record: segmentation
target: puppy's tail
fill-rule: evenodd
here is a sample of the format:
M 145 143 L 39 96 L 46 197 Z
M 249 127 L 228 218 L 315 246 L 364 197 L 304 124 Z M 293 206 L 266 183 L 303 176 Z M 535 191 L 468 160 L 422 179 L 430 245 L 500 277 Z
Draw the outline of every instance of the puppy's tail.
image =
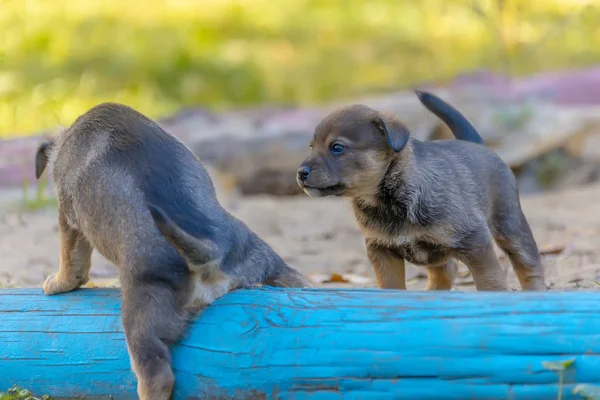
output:
M 464 115 L 455 108 L 438 97 L 430 93 L 422 91 L 415 90 L 415 92 L 424 106 L 444 122 L 449 127 L 456 139 L 480 144 L 484 144 L 483 139 L 471 123 L 467 119 Z
M 149 211 L 158 229 L 188 262 L 188 267 L 193 271 L 197 268 L 199 268 L 208 263 L 217 261 L 221 256 L 215 243 L 207 239 L 203 239 L 195 237 L 186 232 L 171 219 L 166 214 L 162 209 L 155 205 L 148 204 Z
M 46 139 L 38 146 L 35 157 L 35 173 L 36 179 L 40 179 L 40 178 L 47 166 L 49 158 L 50 153 L 54 145 L 54 141 L 50 139 Z

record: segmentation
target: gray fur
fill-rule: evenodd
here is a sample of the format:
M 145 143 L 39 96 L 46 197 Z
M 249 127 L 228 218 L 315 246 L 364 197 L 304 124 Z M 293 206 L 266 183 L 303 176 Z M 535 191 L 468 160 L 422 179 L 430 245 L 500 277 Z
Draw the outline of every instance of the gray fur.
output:
M 404 280 L 404 260 L 429 268 L 430 281 L 440 281 L 446 290 L 456 274 L 455 260 L 461 260 L 470 268 L 478 290 L 504 290 L 508 288 L 505 276 L 494 254 L 493 245 L 494 241 L 508 254 L 524 290 L 545 290 L 544 273 L 536 243 L 521 209 L 517 184 L 512 171 L 496 154 L 482 145 L 464 140 L 446 140 L 423 142 L 409 138 L 404 146 L 395 146 L 398 140 L 390 138 L 390 132 L 403 132 L 403 124 L 393 115 L 379 112 L 363 105 L 354 105 L 335 111 L 318 124 L 314 134 L 311 154 L 299 169 L 298 184 L 311 196 L 336 195 L 350 197 L 356 218 L 366 238 L 367 249 L 381 287 L 404 288 L 399 282 Z M 436 111 L 452 110 L 455 129 L 463 129 L 467 124 L 459 119 L 462 115 L 436 98 Z M 477 132 L 452 132 L 458 137 L 466 137 L 481 142 Z M 342 142 L 346 148 L 343 154 L 334 154 L 332 146 Z
M 83 115 L 68 129 L 50 141 L 41 145 L 36 156 L 36 173 L 39 177 L 47 166 L 52 168 L 57 190 L 61 241 L 60 271 L 46 280 L 43 287 L 46 294 L 69 292 L 89 280 L 90 258 L 94 248 L 118 267 L 123 297 L 122 318 L 133 368 L 138 378 L 138 394 L 141 399 L 168 400 L 174 383 L 169 346 L 180 337 L 189 318 L 216 299 L 233 289 L 261 284 L 285 286 L 308 286 L 307 280 L 291 268 L 262 240 L 243 223 L 223 209 L 217 200 L 211 179 L 199 160 L 178 140 L 165 132 L 155 123 L 136 111 L 124 105 L 106 103 L 93 108 Z

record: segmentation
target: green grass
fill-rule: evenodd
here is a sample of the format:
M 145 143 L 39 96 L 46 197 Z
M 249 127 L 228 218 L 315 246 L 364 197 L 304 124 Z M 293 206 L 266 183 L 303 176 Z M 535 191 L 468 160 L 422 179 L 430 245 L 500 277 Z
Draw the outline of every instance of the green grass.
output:
M 60 124 L 67 125 L 88 108 L 102 101 L 112 100 L 127 103 L 154 117 L 166 115 L 185 105 L 201 105 L 220 109 L 268 103 L 304 105 L 404 87 L 420 81 L 448 78 L 461 71 L 482 67 L 518 74 L 592 64 L 600 60 L 599 7 L 584 7 L 583 1 L 553 0 L 363 0 L 210 0 L 196 1 L 174 0 L 82 1 L 0 0 L 0 137 L 30 133 Z
M 6 393 L 0 393 L 0 400 L 48 400 L 52 398 L 48 395 L 34 396 L 28 389 L 23 389 L 16 387 L 14 387 L 7 390 Z

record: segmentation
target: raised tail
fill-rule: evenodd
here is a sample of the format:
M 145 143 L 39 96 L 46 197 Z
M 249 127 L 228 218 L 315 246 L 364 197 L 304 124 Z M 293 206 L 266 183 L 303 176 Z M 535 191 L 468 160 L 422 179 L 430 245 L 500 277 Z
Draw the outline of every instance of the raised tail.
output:
M 35 173 L 36 179 L 39 179 L 43 173 L 47 165 L 49 158 L 49 154 L 54 144 L 53 140 L 45 140 L 38 146 L 35 157 Z
M 449 127 L 456 139 L 480 144 L 484 144 L 483 138 L 480 135 L 475 128 L 461 112 L 440 98 L 430 93 L 422 91 L 415 90 L 415 92 L 424 106 L 444 122 Z
M 192 271 L 196 269 L 212 262 L 217 262 L 220 257 L 220 253 L 215 243 L 208 239 L 195 237 L 186 232 L 167 216 L 165 212 L 157 206 L 148 203 L 148 208 L 157 227 L 160 231 L 180 254 L 183 257 L 187 260 L 188 266 Z

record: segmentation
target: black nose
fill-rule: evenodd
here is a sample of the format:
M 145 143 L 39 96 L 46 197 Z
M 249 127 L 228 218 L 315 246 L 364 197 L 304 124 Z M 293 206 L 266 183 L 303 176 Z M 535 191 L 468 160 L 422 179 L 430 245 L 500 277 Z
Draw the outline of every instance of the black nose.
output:
M 298 179 L 301 181 L 305 181 L 308 177 L 311 171 L 309 167 L 305 166 L 301 166 L 303 167 L 300 167 L 297 173 L 298 175 Z

